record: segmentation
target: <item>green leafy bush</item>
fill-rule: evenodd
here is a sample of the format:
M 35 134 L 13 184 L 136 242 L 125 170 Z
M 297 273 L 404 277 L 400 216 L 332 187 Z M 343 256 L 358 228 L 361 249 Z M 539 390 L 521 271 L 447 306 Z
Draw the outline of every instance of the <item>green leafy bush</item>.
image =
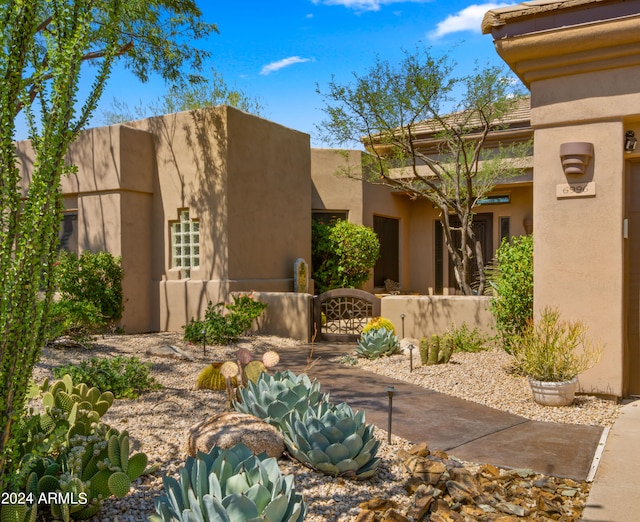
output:
M 184 336 L 185 341 L 193 343 L 200 343 L 224 345 L 233 342 L 250 328 L 254 320 L 262 314 L 267 305 L 254 299 L 251 294 L 232 295 L 233 302 L 229 304 L 220 303 L 214 304 L 209 302 L 205 314 L 204 320 L 192 318 L 190 322 L 183 327 L 185 331 Z
M 510 241 L 504 240 L 496 253 L 495 264 L 488 271 L 489 284 L 494 288 L 494 295 L 491 302 L 492 311 L 496 321 L 496 326 L 502 338 L 504 349 L 511 354 L 513 340 L 525 329 L 533 317 L 533 237 L 529 236 L 513 237 Z
M 112 392 L 116 398 L 136 398 L 140 392 L 161 388 L 150 374 L 150 364 L 141 362 L 137 357 L 130 357 L 116 356 L 109 358 L 101 358 L 93 357 L 87 361 L 83 361 L 78 364 L 71 364 L 54 368 L 53 372 L 56 379 L 68 373 L 75 382 L 85 382 L 89 386 Z
M 369 279 L 371 270 L 379 257 L 380 249 L 380 244 L 377 236 L 371 228 L 341 220 L 328 224 L 317 222 L 312 223 L 312 268 L 316 289 L 318 293 L 338 288 L 358 288 Z
M 74 253 L 62 251 L 55 269 L 55 281 L 61 298 L 51 306 L 51 324 L 47 337 L 50 340 L 66 334 L 77 340 L 84 341 L 90 334 L 109 326 L 113 326 L 121 317 L 124 310 L 122 288 L 123 272 L 119 258 L 107 252 L 85 252 L 79 257 Z
M 79 342 L 83 343 L 89 341 L 91 334 L 104 328 L 107 324 L 106 320 L 94 303 L 86 301 L 78 301 L 67 299 L 62 299 L 51 304 L 48 327 L 47 340 L 52 340 L 66 335 Z
M 474 353 L 488 349 L 493 338 L 480 332 L 477 327 L 470 329 L 467 324 L 463 322 L 461 326 L 457 328 L 454 324 L 447 332 L 446 335 L 453 340 L 453 352 L 470 352 Z

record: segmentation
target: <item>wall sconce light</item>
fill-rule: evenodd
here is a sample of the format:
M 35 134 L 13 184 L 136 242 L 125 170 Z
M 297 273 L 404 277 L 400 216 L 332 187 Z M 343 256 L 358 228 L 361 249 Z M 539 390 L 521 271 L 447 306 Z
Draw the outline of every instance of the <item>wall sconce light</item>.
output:
M 526 235 L 531 235 L 533 231 L 533 219 L 529 216 L 528 216 L 523 219 L 523 225 Z
M 626 153 L 631 153 L 635 151 L 637 143 L 637 139 L 633 130 L 628 130 L 630 131 L 626 131 L 625 138 L 625 142 L 624 149 Z
M 584 174 L 587 166 L 593 154 L 593 144 L 586 142 L 572 142 L 560 144 L 560 155 L 565 175 L 580 175 Z

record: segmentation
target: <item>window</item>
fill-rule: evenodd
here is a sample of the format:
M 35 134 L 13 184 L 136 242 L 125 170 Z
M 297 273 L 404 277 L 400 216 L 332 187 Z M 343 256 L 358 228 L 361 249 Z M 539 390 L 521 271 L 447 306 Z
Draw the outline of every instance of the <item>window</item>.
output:
M 184 210 L 179 212 L 179 221 L 171 223 L 172 255 L 172 267 L 181 269 L 183 277 L 190 277 L 190 269 L 199 265 L 199 221 L 195 220 L 190 220 L 188 210 Z
M 320 210 L 313 210 L 312 213 L 312 221 L 324 224 L 329 224 L 336 221 L 341 220 L 348 220 L 348 211 Z
M 500 217 L 500 245 L 505 238 L 507 239 L 507 242 L 510 238 L 510 218 L 508 217 Z
M 65 212 L 60 227 L 58 237 L 59 239 L 58 250 L 63 250 L 78 253 L 78 228 L 77 224 L 78 216 L 77 212 Z

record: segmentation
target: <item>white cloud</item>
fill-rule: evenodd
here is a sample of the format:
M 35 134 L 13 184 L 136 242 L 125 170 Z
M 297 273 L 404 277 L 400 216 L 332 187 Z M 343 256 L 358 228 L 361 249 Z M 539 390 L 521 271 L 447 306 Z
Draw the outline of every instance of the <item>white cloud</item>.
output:
M 262 67 L 260 74 L 263 75 L 267 75 L 271 73 L 298 63 L 303 63 L 308 62 L 313 60 L 309 58 L 302 58 L 298 56 L 292 56 L 278 61 L 272 62 Z
M 486 3 L 484 4 L 476 4 L 468 6 L 457 13 L 449 16 L 444 20 L 438 23 L 436 29 L 428 34 L 429 38 L 433 40 L 452 33 L 465 31 L 480 32 L 482 20 L 486 12 L 493 9 L 514 4 L 508 3 Z
M 405 3 L 409 2 L 420 3 L 426 2 L 432 0 L 312 0 L 314 4 L 335 5 L 340 5 L 356 11 L 376 11 L 380 10 L 381 6 L 397 3 Z

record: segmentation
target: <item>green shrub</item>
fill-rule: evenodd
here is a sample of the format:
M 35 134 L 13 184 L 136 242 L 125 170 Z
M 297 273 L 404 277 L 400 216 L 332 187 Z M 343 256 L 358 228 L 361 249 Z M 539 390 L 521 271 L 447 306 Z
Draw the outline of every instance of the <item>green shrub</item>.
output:
M 224 345 L 233 342 L 250 328 L 254 320 L 260 316 L 267 305 L 254 299 L 251 294 L 241 294 L 237 296 L 232 296 L 233 302 L 229 304 L 220 303 L 214 304 L 209 301 L 205 314 L 204 320 L 192 318 L 190 322 L 183 327 L 185 331 L 184 336 L 185 341 L 198 344 L 200 343 Z
M 502 338 L 504 349 L 510 354 L 514 338 L 523 332 L 533 317 L 533 236 L 520 236 L 503 242 L 496 253 L 495 264 L 488 272 L 488 281 L 495 291 L 491 303 L 492 311 L 496 321 L 496 327 Z
M 62 300 L 53 302 L 49 312 L 49 321 L 47 327 L 48 328 L 46 338 L 49 341 L 66 335 L 78 342 L 84 343 L 90 340 L 91 334 L 104 328 L 107 324 L 105 319 L 95 305 L 92 302 L 63 299 Z
M 69 324 L 71 332 L 79 328 L 92 331 L 102 328 L 106 324 L 112 325 L 121 318 L 124 309 L 122 289 L 123 271 L 121 265 L 120 258 L 106 252 L 85 252 L 79 257 L 74 253 L 61 251 L 55 273 L 56 285 L 60 294 L 60 302 L 53 311 L 59 314 L 58 325 L 64 325 L 66 320 Z
M 447 332 L 447 336 L 452 339 L 454 352 L 469 352 L 473 353 L 485 350 L 487 350 L 493 338 L 480 332 L 476 326 L 472 331 L 464 321 L 461 326 L 457 328 L 454 324 Z
M 161 388 L 150 374 L 150 364 L 141 362 L 137 357 L 130 357 L 116 356 L 109 358 L 101 358 L 93 357 L 76 365 L 72 364 L 53 368 L 54 377 L 59 378 L 65 374 L 69 374 L 74 382 L 83 382 L 91 387 L 95 387 L 103 391 L 110 391 L 118 398 L 136 398 L 139 392 Z
M 379 256 L 380 246 L 378 238 L 372 229 L 363 225 L 358 225 L 342 220 L 329 224 L 325 224 L 318 222 L 312 222 L 312 270 L 317 293 L 321 293 L 335 288 L 358 288 L 369 279 L 371 270 Z

